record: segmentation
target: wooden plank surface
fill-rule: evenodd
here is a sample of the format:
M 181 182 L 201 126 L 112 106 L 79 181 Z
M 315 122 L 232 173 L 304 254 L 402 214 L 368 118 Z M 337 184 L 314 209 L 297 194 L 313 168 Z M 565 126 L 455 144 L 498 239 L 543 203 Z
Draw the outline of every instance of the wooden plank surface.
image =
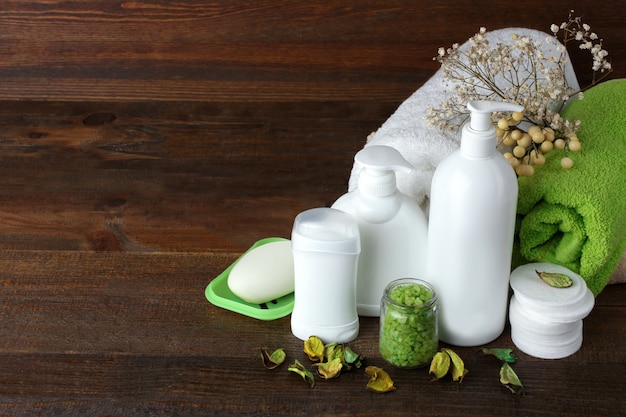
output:
M 377 103 L 342 104 L 330 103 L 308 106 L 222 103 L 217 107 L 194 103 L 2 103 L 0 110 L 4 133 L 0 145 L 0 172 L 3 179 L 0 196 L 0 329 L 0 415 L 132 416 L 137 415 L 410 415 L 419 408 L 427 415 L 524 416 L 528 415 L 619 416 L 626 405 L 623 395 L 624 354 L 626 285 L 611 286 L 600 295 L 596 308 L 585 322 L 584 348 L 572 357 L 557 361 L 537 360 L 522 354 L 516 368 L 529 391 L 523 398 L 513 396 L 497 382 L 497 365 L 471 348 L 459 349 L 471 372 L 463 384 L 433 383 L 425 371 L 400 371 L 388 367 L 399 389 L 393 393 L 379 396 L 364 389 L 368 377 L 359 369 L 331 381 L 320 381 L 313 390 L 283 367 L 271 373 L 261 366 L 259 347 L 285 347 L 290 359 L 305 360 L 301 342 L 291 335 L 289 317 L 264 323 L 212 306 L 204 297 L 205 286 L 258 238 L 289 235 L 294 216 L 303 209 L 327 205 L 344 191 L 353 153 L 362 145 L 362 137 L 377 124 L 376 114 L 389 110 Z M 369 364 L 386 367 L 377 350 L 378 320 L 364 318 L 353 348 L 367 356 Z M 513 347 L 507 330 L 492 346 Z
M 385 364 L 377 350 L 378 319 L 362 318 L 360 335 L 350 346 L 367 356 L 367 364 L 386 367 L 397 385 L 397 391 L 382 396 L 364 389 L 368 379 L 362 369 L 345 373 L 335 380 L 319 380 L 313 389 L 283 366 L 270 372 L 262 366 L 258 349 L 284 347 L 290 360 L 308 361 L 302 350 L 302 343 L 290 334 L 289 317 L 273 321 L 258 321 L 215 307 L 203 299 L 204 285 L 235 258 L 228 254 L 106 253 L 47 251 L 1 251 L 0 256 L 2 275 L 2 338 L 0 345 L 0 411 L 9 415 L 144 415 L 348 415 L 409 415 L 416 409 L 426 415 L 454 416 L 523 415 L 618 416 L 623 410 L 623 374 L 626 369 L 626 350 L 619 348 L 624 341 L 626 285 L 613 286 L 599 296 L 596 308 L 585 321 L 583 349 L 570 358 L 552 361 L 535 359 L 520 352 L 515 368 L 528 392 L 523 398 L 512 395 L 498 383 L 498 362 L 473 348 L 454 348 L 463 357 L 470 372 L 461 386 L 450 381 L 431 382 L 426 370 L 399 371 Z M 507 332 L 490 346 L 513 347 Z
M 242 251 L 258 239 L 269 236 L 289 236 L 294 215 L 307 208 L 328 205 L 345 191 L 354 153 L 363 145 L 366 136 L 381 123 L 381 115 L 392 111 L 393 107 L 374 103 L 261 104 L 257 103 L 56 103 L 0 102 L 0 173 L 5 179 L 0 197 L 0 249 L 131 251 Z
M 256 2 L 241 0 L 209 2 L 155 1 L 31 1 L 1 0 L 0 5 L 0 95 L 3 99 L 89 100 L 284 101 L 368 100 L 397 102 L 405 98 L 428 78 L 438 66 L 432 59 L 439 47 L 463 42 L 484 26 L 491 30 L 506 27 L 527 27 L 548 32 L 551 24 L 564 22 L 572 9 L 602 37 L 618 71 L 624 75 L 626 46 L 622 15 L 624 0 L 612 1 L 610 7 L 601 7 L 589 2 L 559 0 L 551 3 L 535 0 L 505 5 L 494 1 L 484 2 L 479 6 L 467 1 L 447 0 L 430 3 L 403 0 L 377 1 L 301 1 L 279 0 Z M 591 63 L 584 55 L 574 54 L 573 58 L 580 67 L 591 68 Z M 580 70 L 579 76 L 586 84 L 591 72 Z
M 205 286 L 256 240 L 270 236 L 289 237 L 294 216 L 304 209 L 328 205 L 345 191 L 354 153 L 399 104 L 437 70 L 432 58 L 438 47 L 466 39 L 480 27 L 523 26 L 546 30 L 574 8 L 604 39 L 618 77 L 626 76 L 626 32 L 623 27 L 624 0 L 605 6 L 574 1 L 471 4 L 449 0 L 429 4 L 411 1 L 203 2 L 163 1 L 0 1 L 0 335 L 0 416 L 270 415 L 275 416 L 343 415 L 536 416 L 621 416 L 626 408 L 623 376 L 626 372 L 626 285 L 609 286 L 598 298 L 595 309 L 585 321 L 583 348 L 574 356 L 558 361 L 537 360 L 522 353 L 515 367 L 527 388 L 527 396 L 515 397 L 498 383 L 498 363 L 470 348 L 458 349 L 471 372 L 462 385 L 431 381 L 425 370 L 402 371 L 386 366 L 377 350 L 378 320 L 364 317 L 354 349 L 366 355 L 367 363 L 388 368 L 399 389 L 381 396 L 364 389 L 368 378 L 358 369 L 331 381 L 319 381 L 314 389 L 284 368 L 265 371 L 259 358 L 259 347 L 284 347 L 290 360 L 306 361 L 301 342 L 291 335 L 289 317 L 261 322 L 212 306 L 204 297 Z M 492 346 L 512 347 L 508 329 Z M 574 56 L 579 69 L 587 63 Z

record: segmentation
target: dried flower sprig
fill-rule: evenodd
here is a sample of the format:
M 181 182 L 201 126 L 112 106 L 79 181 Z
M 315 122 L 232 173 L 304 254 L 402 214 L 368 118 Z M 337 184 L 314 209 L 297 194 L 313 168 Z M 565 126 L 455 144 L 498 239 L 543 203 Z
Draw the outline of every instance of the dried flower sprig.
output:
M 554 39 L 558 38 L 558 34 L 562 33 L 561 43 L 566 47 L 569 42 L 574 41 L 579 42 L 579 49 L 589 51 L 593 57 L 592 64 L 593 78 L 590 86 L 598 83 L 612 71 L 611 63 L 607 60 L 608 52 L 603 49 L 603 40 L 599 38 L 597 34 L 591 31 L 591 27 L 587 24 L 583 23 L 581 17 L 574 17 L 572 9 L 567 22 L 563 22 L 560 26 L 553 24 L 550 29 L 554 35 Z
M 540 40 L 533 40 L 528 36 L 513 34 L 511 43 L 491 46 L 485 35 L 488 31 L 483 27 L 469 39 L 467 49 L 455 43 L 449 48 L 439 48 L 438 54 L 434 59 L 440 62 L 444 79 L 453 85 L 453 93 L 447 100 L 429 108 L 424 118 L 432 125 L 444 129 L 457 129 L 466 122 L 469 115 L 465 105 L 471 100 L 490 100 L 511 102 L 524 106 L 524 115 L 506 115 L 496 114 L 498 136 L 500 140 L 500 148 L 515 169 L 518 175 L 533 176 L 535 166 L 545 163 L 544 154 L 556 148 L 563 151 L 561 165 L 568 170 L 574 163 L 566 154 L 578 150 L 582 147 L 576 135 L 580 122 L 562 118 L 560 113 L 566 103 L 573 97 L 583 98 L 583 91 L 598 83 L 612 71 L 607 51 L 603 49 L 602 41 L 580 17 L 575 17 L 571 11 L 567 21 L 559 25 L 551 25 L 552 36 L 547 36 L 544 43 Z M 568 61 L 567 44 L 578 41 L 580 49 L 589 51 L 592 57 L 592 84 L 577 90 L 568 83 L 566 70 Z M 546 50 L 553 50 L 553 54 L 547 54 Z

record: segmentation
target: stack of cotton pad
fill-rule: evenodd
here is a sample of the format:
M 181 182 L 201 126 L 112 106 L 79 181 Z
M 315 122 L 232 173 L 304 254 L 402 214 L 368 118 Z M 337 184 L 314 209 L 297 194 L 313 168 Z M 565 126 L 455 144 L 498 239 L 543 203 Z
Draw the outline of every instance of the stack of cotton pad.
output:
M 583 337 L 582 333 L 583 325 L 582 321 L 591 311 L 595 302 L 594 296 L 582 278 L 565 267 L 548 263 L 532 263 L 516 268 L 511 275 L 510 284 L 514 292 L 510 302 L 509 315 L 512 342 L 523 352 L 534 357 L 546 359 L 559 359 L 572 355 L 580 349 Z M 535 271 L 566 274 L 572 279 L 573 284 L 566 288 L 556 288 L 549 285 L 540 278 Z

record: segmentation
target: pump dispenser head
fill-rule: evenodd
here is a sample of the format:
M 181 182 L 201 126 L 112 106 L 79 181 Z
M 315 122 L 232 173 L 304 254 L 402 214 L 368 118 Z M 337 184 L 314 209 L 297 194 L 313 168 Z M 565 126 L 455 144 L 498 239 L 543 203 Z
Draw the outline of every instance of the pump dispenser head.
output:
M 410 173 L 414 168 L 396 149 L 388 146 L 375 145 L 365 147 L 355 155 L 355 161 L 362 167 L 359 179 L 358 187 L 361 193 L 371 196 L 377 197 L 389 195 L 394 193 L 396 189 L 396 180 L 395 171 Z
M 495 150 L 496 133 L 494 128 L 491 124 L 491 113 L 499 111 L 523 111 L 523 107 L 512 103 L 508 103 L 491 101 L 471 101 L 466 105 L 470 113 L 470 122 L 464 126 L 462 133 L 461 152 L 466 156 L 473 158 L 480 158 L 489 157 Z

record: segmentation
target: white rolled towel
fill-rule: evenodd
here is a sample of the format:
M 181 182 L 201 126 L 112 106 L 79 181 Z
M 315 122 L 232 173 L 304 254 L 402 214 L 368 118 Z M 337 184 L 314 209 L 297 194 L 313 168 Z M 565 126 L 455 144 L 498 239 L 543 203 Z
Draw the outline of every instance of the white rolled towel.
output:
M 398 108 L 382 125 L 378 130 L 369 136 L 364 146 L 377 145 L 386 145 L 396 149 L 416 168 L 409 174 L 397 172 L 397 184 L 400 191 L 415 199 L 427 214 L 432 177 L 438 164 L 460 144 L 460 131 L 456 132 L 445 131 L 429 124 L 424 118 L 430 105 L 436 107 L 453 93 L 454 86 L 442 76 L 442 72 L 440 68 L 434 75 L 405 101 Z M 509 45 L 513 43 L 513 33 L 522 36 L 529 36 L 532 41 L 541 41 L 542 49 L 547 56 L 559 56 L 555 46 L 544 41 L 552 36 L 544 32 L 523 28 L 508 28 L 488 32 L 484 35 L 491 45 L 504 44 Z M 348 190 L 351 191 L 356 188 L 361 167 L 355 161 L 348 182 Z M 579 88 L 573 68 L 568 60 L 565 72 L 569 86 L 576 90 Z M 469 40 L 460 47 L 468 48 Z

